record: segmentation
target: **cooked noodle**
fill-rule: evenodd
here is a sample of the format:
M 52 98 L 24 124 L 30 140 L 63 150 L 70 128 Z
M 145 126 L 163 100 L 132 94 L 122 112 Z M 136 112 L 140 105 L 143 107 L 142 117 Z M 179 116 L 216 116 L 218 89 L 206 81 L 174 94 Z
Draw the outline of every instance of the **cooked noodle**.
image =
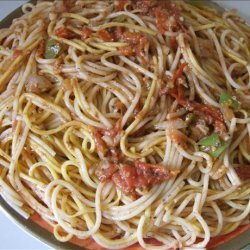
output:
M 249 53 L 250 27 L 233 11 L 222 12 L 200 3 L 159 1 L 111 1 L 79 0 L 72 4 L 71 1 L 39 2 L 35 5 L 30 3 L 23 5 L 23 16 L 14 20 L 10 27 L 0 31 L 0 63 L 0 194 L 9 205 L 27 219 L 34 213 L 38 214 L 54 228 L 54 236 L 60 241 L 70 241 L 74 235 L 82 240 L 91 237 L 101 246 L 110 249 L 121 249 L 138 242 L 144 249 L 204 249 L 213 237 L 230 233 L 240 225 L 249 223 L 250 201 L 250 75 Z M 156 246 L 145 238 L 158 240 Z

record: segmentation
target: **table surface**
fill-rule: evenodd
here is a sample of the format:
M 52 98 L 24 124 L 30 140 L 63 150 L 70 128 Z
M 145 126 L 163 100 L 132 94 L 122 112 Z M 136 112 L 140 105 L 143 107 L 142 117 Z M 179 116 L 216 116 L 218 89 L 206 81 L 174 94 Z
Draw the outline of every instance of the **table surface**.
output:
M 23 231 L 12 222 L 0 211 L 0 232 L 5 232 L 0 234 L 0 249 L 14 249 L 19 250 L 17 249 L 36 250 L 44 250 L 49 248 Z M 0 20 L 1 20 L 12 11 L 24 3 L 25 3 L 25 0 L 21 1 L 12 0 L 6 1 L 0 0 Z M 248 11 L 250 6 L 250 1 L 237 1 L 237 8 L 239 9 L 241 14 L 250 20 L 249 13 Z M 236 8 L 236 1 L 217 1 L 227 8 Z

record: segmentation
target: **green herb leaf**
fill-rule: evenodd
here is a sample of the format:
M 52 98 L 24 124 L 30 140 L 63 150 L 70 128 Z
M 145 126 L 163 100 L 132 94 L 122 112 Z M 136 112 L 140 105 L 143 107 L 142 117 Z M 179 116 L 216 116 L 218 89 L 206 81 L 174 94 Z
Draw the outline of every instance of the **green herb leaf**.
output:
M 232 97 L 229 93 L 225 92 L 222 92 L 219 99 L 219 103 L 230 107 L 234 109 L 239 109 L 240 107 L 240 102 L 235 98 L 237 97 Z
M 199 145 L 204 146 L 212 146 L 216 147 L 216 146 L 220 145 L 220 139 L 218 135 L 219 134 L 214 133 L 209 136 L 202 139 L 198 142 Z
M 48 39 L 46 43 L 45 56 L 46 59 L 53 59 L 57 57 L 61 50 L 61 46 L 57 41 L 53 39 Z
M 210 155 L 214 158 L 216 158 L 220 156 L 226 149 L 229 145 L 229 143 L 223 143 L 222 145 L 215 150 L 211 152 L 210 151 Z

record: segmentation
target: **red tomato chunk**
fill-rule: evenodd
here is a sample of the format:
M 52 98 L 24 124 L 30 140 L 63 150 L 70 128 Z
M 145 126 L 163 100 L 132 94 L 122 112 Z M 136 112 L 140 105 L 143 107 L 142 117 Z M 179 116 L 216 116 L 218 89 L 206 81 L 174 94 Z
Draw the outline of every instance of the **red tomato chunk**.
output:
M 136 189 L 140 189 L 149 188 L 156 184 L 160 183 L 167 180 L 173 176 L 177 175 L 178 171 L 171 171 L 167 170 L 164 166 L 158 164 L 154 164 L 146 163 L 139 161 L 135 161 L 135 166 L 131 165 L 125 164 L 119 167 L 118 165 L 110 164 L 107 165 L 107 163 L 103 164 L 101 171 L 98 171 L 97 174 L 100 181 L 104 181 L 112 179 L 112 180 L 118 188 L 122 190 L 126 194 L 136 195 Z

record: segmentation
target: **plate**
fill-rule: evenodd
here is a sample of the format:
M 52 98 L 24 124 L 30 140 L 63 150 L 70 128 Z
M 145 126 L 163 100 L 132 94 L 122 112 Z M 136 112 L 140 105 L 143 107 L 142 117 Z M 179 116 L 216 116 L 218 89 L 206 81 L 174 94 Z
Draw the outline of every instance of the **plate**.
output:
M 56 249 L 75 250 L 80 248 L 70 243 L 62 243 L 56 240 L 52 234 L 30 220 L 26 220 L 23 218 L 7 205 L 0 196 L 0 208 L 9 219 L 27 233 L 42 242 L 50 248 Z M 247 231 L 234 239 L 218 247 L 214 250 L 240 250 L 250 250 L 250 243 L 249 245 L 250 237 L 250 230 Z M 214 1 L 216 2 L 225 8 L 237 8 L 242 16 L 250 21 L 249 13 L 248 11 L 250 7 L 250 2 L 246 1 Z M 9 27 L 13 19 L 22 15 L 21 7 L 12 12 L 5 18 L 0 22 L 0 28 Z M 16 4 L 13 4 L 13 2 L 3 1 L 6 3 L 0 2 L 0 5 L 11 4 L 8 8 L 15 8 Z M 23 234 L 21 232 L 15 234 L 18 238 L 22 238 Z M 0 231 L 4 231 L 4 224 L 0 223 Z M 14 243 L 11 242 L 11 235 L 9 235 L 10 243 L 11 244 L 9 247 L 14 246 Z M 2 236 L 1 234 L 0 241 L 2 241 Z M 28 242 L 26 242 L 26 247 L 28 246 Z M 40 249 L 45 248 L 41 246 Z M 18 242 L 15 245 L 17 247 Z M 8 244 L 4 246 L 8 247 Z M 1 245 L 2 248 L 4 245 Z M 29 240 L 32 241 L 32 239 Z

